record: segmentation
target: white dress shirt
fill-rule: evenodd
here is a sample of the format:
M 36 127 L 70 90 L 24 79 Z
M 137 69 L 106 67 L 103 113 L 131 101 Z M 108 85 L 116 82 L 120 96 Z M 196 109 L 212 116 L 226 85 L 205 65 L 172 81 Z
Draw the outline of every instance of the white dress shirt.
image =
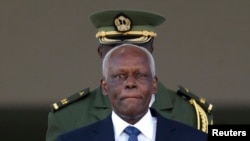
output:
M 138 136 L 138 141 L 155 141 L 156 131 L 156 127 L 157 119 L 151 115 L 150 110 L 148 110 L 148 111 L 141 120 L 136 123 L 137 124 L 131 125 L 123 120 L 113 111 L 112 112 L 112 116 L 111 116 L 113 123 L 114 131 L 115 141 L 128 141 L 129 136 L 124 132 L 124 130 L 128 125 L 133 126 L 140 130 L 141 132 Z
M 151 107 L 155 100 L 155 94 L 152 94 L 151 99 L 149 105 L 149 107 Z

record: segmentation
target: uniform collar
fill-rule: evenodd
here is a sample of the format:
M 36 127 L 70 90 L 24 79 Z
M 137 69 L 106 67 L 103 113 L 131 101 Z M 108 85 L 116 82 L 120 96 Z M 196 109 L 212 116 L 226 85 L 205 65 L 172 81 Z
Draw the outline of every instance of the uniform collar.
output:
M 173 102 L 173 96 L 172 98 L 170 94 L 169 96 L 170 91 L 165 88 L 161 82 L 158 82 L 157 86 L 158 84 L 157 89 L 158 93 L 155 94 L 155 101 L 152 106 L 155 109 L 160 111 L 163 110 L 168 110 L 173 108 L 173 105 L 174 107 L 172 100 Z M 158 94 L 159 93 L 161 94 Z
M 107 96 L 104 96 L 102 93 L 101 87 L 98 87 L 95 91 L 95 95 L 93 96 L 95 96 L 94 100 L 94 104 L 95 108 L 110 108 L 111 106 L 111 105 Z
M 112 109 L 111 106 L 111 105 L 107 96 L 103 96 L 102 92 L 101 87 L 98 87 L 98 88 L 94 90 L 92 94 L 93 94 L 93 102 L 94 108 L 91 112 L 96 118 L 100 120 L 105 118 L 106 117 L 110 114 Z

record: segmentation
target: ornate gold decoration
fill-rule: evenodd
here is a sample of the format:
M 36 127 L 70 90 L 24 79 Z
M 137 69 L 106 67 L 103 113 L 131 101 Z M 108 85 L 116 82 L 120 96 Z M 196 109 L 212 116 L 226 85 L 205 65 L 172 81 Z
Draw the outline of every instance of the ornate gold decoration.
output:
M 84 91 L 80 91 L 79 94 L 81 97 L 84 93 Z
M 205 112 L 199 104 L 198 105 L 194 99 L 190 99 L 189 101 L 194 107 L 196 112 L 197 118 L 197 129 L 198 129 L 206 133 L 208 133 L 208 120 L 207 116 Z
M 205 104 L 206 102 L 207 101 L 203 98 L 200 98 L 200 103 Z
M 54 102 L 53 106 L 56 111 L 57 109 L 58 111 L 59 107 L 56 102 L 55 104 Z
M 155 37 L 157 34 L 155 32 L 149 31 L 143 30 L 145 31 L 130 31 L 122 33 L 121 32 L 113 31 L 108 31 L 104 32 L 106 31 L 101 31 L 97 32 L 96 37 L 97 38 L 109 36 L 118 35 L 135 35 L 148 36 Z
M 213 106 L 212 104 L 209 104 L 208 108 L 208 112 L 211 113 Z
M 121 32 L 125 32 L 130 30 L 131 28 L 131 23 L 130 19 L 125 17 L 126 16 L 121 15 L 115 19 L 114 22 L 114 23 L 116 27 L 117 31 Z
M 63 105 L 68 103 L 69 102 L 68 99 L 64 99 L 62 100 L 61 101 L 61 102 Z

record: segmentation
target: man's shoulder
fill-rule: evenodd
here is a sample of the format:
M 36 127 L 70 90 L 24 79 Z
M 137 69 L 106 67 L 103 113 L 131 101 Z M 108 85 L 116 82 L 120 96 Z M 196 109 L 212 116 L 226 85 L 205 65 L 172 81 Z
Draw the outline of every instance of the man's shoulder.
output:
M 93 96 L 97 93 L 99 88 L 97 88 L 91 91 L 90 88 L 86 88 L 84 89 L 83 89 L 73 94 L 68 97 L 62 99 L 57 102 L 53 103 L 51 106 L 51 112 L 55 112 L 60 111 L 64 109 L 66 109 L 70 107 L 74 107 L 78 105 L 80 105 L 80 103 L 87 103 L 87 101 L 90 101 Z
M 198 104 L 205 112 L 210 113 L 211 113 L 213 109 L 213 105 L 207 101 L 206 100 L 206 99 L 195 94 L 187 88 L 180 85 L 176 91 L 166 88 L 161 82 L 157 85 L 159 86 L 159 91 L 157 92 L 161 94 L 166 93 L 168 93 L 169 94 L 165 96 L 168 96 L 176 98 L 181 102 L 186 102 L 192 105 L 194 105 Z
M 197 128 L 205 132 L 209 131 L 208 130 L 208 126 L 209 124 L 213 124 L 213 105 L 207 101 L 206 100 L 206 99 L 195 94 L 187 88 L 182 86 L 178 86 L 180 87 L 175 91 L 173 91 L 164 87 L 165 86 L 161 84 L 159 85 L 160 91 L 157 93 L 160 94 L 162 99 L 165 97 L 171 98 L 173 105 L 176 105 L 174 109 L 180 111 L 175 114 L 179 113 L 178 114 L 178 117 L 184 113 L 182 112 L 187 112 L 187 110 L 192 113 L 193 116 L 196 117 L 195 121 L 197 124 L 196 123 Z
M 206 100 L 206 99 L 195 94 L 187 88 L 182 86 L 179 86 L 179 88 L 176 93 L 176 94 L 184 99 L 189 101 L 189 103 L 195 106 L 197 104 L 207 113 L 211 113 L 213 109 L 213 105 L 207 101 Z

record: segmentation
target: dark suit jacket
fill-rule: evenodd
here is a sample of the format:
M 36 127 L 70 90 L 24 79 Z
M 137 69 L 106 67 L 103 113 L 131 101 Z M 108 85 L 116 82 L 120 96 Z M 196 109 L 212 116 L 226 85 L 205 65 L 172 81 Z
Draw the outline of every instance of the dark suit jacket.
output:
M 207 134 L 204 133 L 190 126 L 181 123 L 176 121 L 165 118 L 155 111 L 155 110 L 151 109 L 151 115 L 157 118 L 157 120 L 156 141 L 207 141 Z M 61 135 L 57 138 L 57 141 L 114 141 L 114 134 L 113 125 L 111 117 L 111 115 L 110 115 L 106 118 L 98 122 L 91 124 L 87 126 L 76 129 Z

